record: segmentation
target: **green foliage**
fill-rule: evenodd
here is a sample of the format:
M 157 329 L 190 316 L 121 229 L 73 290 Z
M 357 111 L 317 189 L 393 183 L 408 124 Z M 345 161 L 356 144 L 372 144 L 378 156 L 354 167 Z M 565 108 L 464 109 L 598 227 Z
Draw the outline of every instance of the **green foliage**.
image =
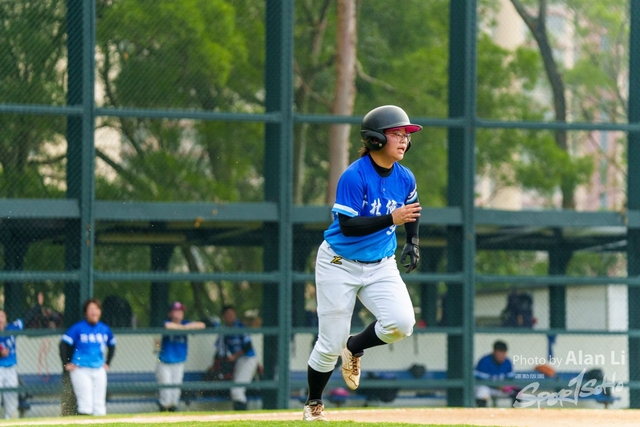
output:
M 117 51 L 119 71 L 114 81 L 114 102 L 119 106 L 141 106 L 153 108 L 181 108 L 197 106 L 201 103 L 200 96 L 213 86 L 224 86 L 236 61 L 241 62 L 246 58 L 245 44 L 235 28 L 235 10 L 227 1 L 185 0 L 184 1 L 144 2 L 118 1 L 109 7 L 105 6 L 100 20 L 98 36 L 102 46 L 107 41 Z
M 622 276 L 626 275 L 626 269 L 624 256 L 618 253 L 596 252 L 575 252 L 567 267 L 567 275 L 586 277 L 591 276 Z
M 574 14 L 572 22 L 575 27 L 578 59 L 573 67 L 565 73 L 567 88 L 575 98 L 575 104 L 580 106 L 576 109 L 584 121 L 600 121 L 625 122 L 627 116 L 626 105 L 628 96 L 623 81 L 627 79 L 629 55 L 629 18 L 627 2 L 604 3 L 585 0 L 567 0 L 566 4 Z
M 104 106 L 213 110 L 236 112 L 261 112 L 263 108 L 259 93 L 263 90 L 262 73 L 264 66 L 264 2 L 211 0 L 144 2 L 121 1 L 101 3 L 98 13 L 98 45 L 103 57 L 97 71 L 105 88 Z M 263 140 L 263 125 L 251 123 L 234 124 L 209 121 L 117 118 L 104 120 L 100 125 L 116 130 L 122 137 L 122 147 L 118 153 L 98 146 L 98 156 L 112 171 L 96 178 L 96 194 L 99 199 L 147 201 L 187 201 L 229 202 L 262 200 Z M 172 283 L 171 298 L 180 300 L 197 309 L 196 317 L 217 313 L 220 302 L 234 294 L 251 309 L 260 304 L 260 292 L 244 290 L 234 284 Z M 243 271 L 258 271 L 261 267 L 255 248 L 182 248 L 193 252 L 198 262 L 189 263 L 175 250 L 170 271 L 231 271 L 238 265 L 237 259 L 250 260 Z M 145 271 L 149 269 L 149 256 L 128 256 L 129 247 L 111 247 L 108 255 L 96 257 L 97 269 L 111 271 Z M 124 292 L 132 302 L 142 326 L 148 319 L 147 286 L 139 284 L 134 288 L 103 284 L 100 292 Z M 211 294 L 218 299 L 217 305 L 210 300 Z M 142 285 L 144 292 L 135 294 Z
M 192 0 L 155 3 L 145 2 L 118 2 L 102 5 L 98 27 L 98 44 L 105 57 L 98 70 L 106 89 L 105 106 L 191 109 L 259 112 L 263 108 L 256 98 L 263 86 L 257 75 L 264 65 L 256 59 L 265 58 L 256 42 L 264 39 L 261 7 L 255 2 L 241 2 Z M 253 124 L 232 125 L 228 123 L 137 119 L 106 120 L 104 126 L 118 130 L 123 137 L 122 161 L 116 161 L 114 155 L 101 150 L 99 154 L 118 173 L 115 180 L 100 179 L 96 189 L 97 197 L 115 196 L 119 199 L 166 201 L 252 201 L 261 199 L 261 181 L 263 145 L 262 125 Z M 252 14 L 255 19 L 248 25 L 243 13 Z
M 97 70 L 99 106 L 109 108 L 141 108 L 258 113 L 264 112 L 265 80 L 265 2 L 260 0 L 97 0 Z M 117 140 L 114 145 L 97 136 L 96 197 L 101 200 L 246 202 L 263 200 L 265 166 L 264 125 L 259 123 L 140 118 L 99 117 L 96 125 Z M 354 114 L 362 115 L 377 105 L 394 104 L 404 107 L 411 117 L 448 117 L 449 0 L 404 0 L 401 7 L 393 0 L 358 2 L 357 48 L 358 72 Z M 0 98 L 5 102 L 64 105 L 66 96 L 66 76 L 66 1 L 44 0 L 36 2 L 0 2 L 4 25 L 0 29 Z M 564 70 L 565 81 L 586 119 L 605 112 L 613 120 L 625 119 L 624 97 L 617 83 L 629 55 L 622 44 L 629 32 L 625 4 L 608 5 L 586 0 L 566 0 L 576 17 L 579 58 L 572 70 Z M 477 132 L 476 168 L 479 175 L 490 176 L 500 185 L 517 185 L 549 198 L 562 183 L 574 188 L 589 181 L 594 161 L 559 149 L 551 132 L 510 129 L 494 129 Z M 65 118 L 2 114 L 0 120 L 0 197 L 63 197 L 66 191 L 64 150 Z M 477 112 L 484 119 L 543 120 L 552 109 L 532 94 L 541 84 L 543 69 L 538 51 L 524 46 L 511 52 L 498 46 L 485 32 L 478 33 Z M 336 12 L 335 2 L 295 1 L 294 109 L 297 113 L 327 114 L 334 96 Z M 423 206 L 446 206 L 447 155 L 447 134 L 445 128 L 427 128 L 417 135 L 403 163 L 415 172 Z M 302 203 L 324 204 L 329 164 L 328 125 L 296 124 L 294 145 L 303 158 Z M 175 247 L 170 271 L 261 271 L 263 252 L 259 247 Z M 243 283 L 172 283 L 171 297 L 199 307 L 200 313 L 216 313 L 223 302 L 234 302 L 242 311 L 259 305 L 264 291 L 261 284 Z M 150 263 L 148 247 L 100 244 L 95 251 L 95 269 L 102 271 L 149 271 Z M 532 255 L 498 253 L 493 260 L 483 253 L 478 255 L 478 272 L 539 273 L 542 265 Z M 143 324 L 148 305 L 149 285 L 120 282 L 95 284 L 98 297 L 117 293 L 130 299 Z M 28 267 L 45 270 L 65 265 L 59 242 L 44 240 L 31 248 L 27 257 Z M 350 159 L 355 160 L 359 146 L 359 125 L 351 128 Z M 495 0 L 481 0 L 479 7 L 488 14 L 498 8 Z M 493 23 L 482 22 L 484 29 Z
M 476 273 L 480 275 L 487 275 L 542 276 L 547 274 L 548 270 L 548 261 L 545 254 L 534 251 L 508 251 L 504 250 L 494 251 L 480 251 L 476 251 Z M 477 289 L 507 289 L 511 288 L 511 284 L 507 283 L 477 283 Z
M 0 2 L 0 15 L 4 24 L 0 27 L 0 99 L 4 102 L 31 104 L 62 105 L 66 103 L 64 85 L 65 73 L 59 62 L 65 60 L 65 2 L 58 0 L 45 0 L 36 2 Z M 0 197 L 60 197 L 62 193 L 58 187 L 60 174 L 54 182 L 48 182 L 46 178 L 50 170 L 43 170 L 42 162 L 49 164 L 62 163 L 50 152 L 63 145 L 60 136 L 64 134 L 66 122 L 62 117 L 46 118 L 12 114 L 0 114 Z

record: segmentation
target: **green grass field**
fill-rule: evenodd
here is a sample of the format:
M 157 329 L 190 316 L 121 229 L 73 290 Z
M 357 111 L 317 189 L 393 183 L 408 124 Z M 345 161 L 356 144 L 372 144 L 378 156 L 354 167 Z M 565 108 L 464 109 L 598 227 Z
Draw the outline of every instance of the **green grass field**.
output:
M 102 417 L 74 417 L 26 418 L 15 420 L 6 420 L 0 421 L 0 426 L 19 426 L 36 425 L 40 427 L 58 427 L 62 425 L 73 425 L 77 426 L 96 425 L 112 427 L 146 427 L 162 425 L 174 427 L 284 427 L 309 425 L 308 423 L 299 419 L 289 420 L 256 420 L 252 419 L 238 420 L 200 420 L 194 421 L 193 418 L 220 417 L 238 417 L 267 416 L 275 415 L 282 419 L 282 414 L 291 415 L 297 418 L 303 414 L 298 410 L 263 410 L 261 411 L 251 411 L 240 414 L 236 412 L 182 412 L 173 414 L 147 413 L 125 414 L 112 414 Z M 472 427 L 472 424 L 418 424 L 402 422 L 389 422 L 334 420 L 330 419 L 331 426 L 342 427 L 374 427 L 381 426 L 390 427 L 413 426 L 450 427 Z M 343 411 L 335 408 L 331 413 L 336 414 Z M 354 419 L 358 416 L 354 414 Z

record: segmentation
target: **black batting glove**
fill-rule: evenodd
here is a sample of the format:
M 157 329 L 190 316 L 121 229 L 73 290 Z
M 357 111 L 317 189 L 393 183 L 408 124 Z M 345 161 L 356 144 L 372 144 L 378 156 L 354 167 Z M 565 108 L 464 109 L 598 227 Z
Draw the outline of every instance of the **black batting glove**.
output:
M 420 258 L 420 253 L 418 245 L 419 241 L 417 237 L 412 237 L 410 244 L 409 242 L 404 245 L 402 253 L 401 252 L 400 262 L 403 263 L 406 257 L 409 256 L 409 263 L 403 265 L 407 268 L 406 273 L 410 273 L 414 269 L 416 268 L 419 262 Z

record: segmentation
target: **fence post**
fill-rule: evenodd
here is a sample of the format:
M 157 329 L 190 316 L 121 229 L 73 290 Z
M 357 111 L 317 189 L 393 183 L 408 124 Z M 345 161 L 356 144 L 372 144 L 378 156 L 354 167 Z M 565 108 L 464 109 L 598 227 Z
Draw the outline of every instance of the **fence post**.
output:
M 629 80 L 628 123 L 640 123 L 640 0 L 630 0 L 630 28 L 629 51 Z M 629 211 L 640 210 L 640 153 L 640 132 L 630 131 L 628 135 L 628 152 L 627 207 Z M 628 228 L 627 258 L 627 277 L 640 276 L 640 229 Z M 640 287 L 628 287 L 628 304 L 628 330 L 640 330 Z M 637 383 L 640 379 L 640 367 L 637 362 L 640 358 L 640 338 L 628 336 L 629 360 L 629 381 Z M 640 408 L 640 390 L 631 388 L 630 393 L 630 408 Z
M 67 198 L 77 200 L 80 211 L 80 220 L 69 220 L 66 226 L 65 257 L 65 270 L 79 270 L 79 282 L 66 282 L 65 287 L 65 323 L 69 325 L 82 317 L 81 308 L 82 302 L 93 295 L 93 271 L 95 180 L 94 174 L 95 152 L 94 142 L 95 114 L 94 89 L 95 59 L 95 0 L 67 0 L 67 39 L 68 61 L 68 81 L 67 104 L 71 106 L 81 106 L 83 111 L 80 116 L 67 116 L 67 167 L 66 172 Z
M 280 122 L 265 124 L 265 201 L 274 202 L 278 205 L 279 218 L 277 222 L 265 224 L 264 245 L 264 267 L 266 271 L 279 271 L 280 279 L 276 285 L 277 289 L 270 292 L 265 287 L 263 306 L 264 326 L 279 326 L 279 336 L 265 336 L 263 347 L 272 350 L 264 353 L 264 370 L 266 378 L 275 378 L 276 372 L 279 385 L 278 390 L 263 390 L 263 406 L 267 409 L 288 407 L 290 390 L 289 355 L 291 332 L 292 258 L 292 243 L 293 121 L 293 0 L 266 0 L 266 59 L 265 82 L 266 92 L 265 105 L 267 113 L 280 113 Z
M 448 156 L 448 186 L 447 191 L 448 205 L 461 207 L 463 226 L 449 227 L 447 243 L 447 273 L 462 272 L 464 278 L 462 284 L 448 284 L 446 304 L 448 326 L 463 326 L 463 335 L 449 336 L 447 346 L 447 360 L 448 378 L 464 379 L 464 389 L 449 389 L 447 395 L 448 406 L 474 406 L 473 354 L 475 279 L 475 231 L 474 208 L 475 173 L 476 73 L 476 23 L 477 5 L 475 0 L 451 0 L 450 7 L 449 53 L 449 118 L 464 118 L 464 127 L 448 128 L 448 152 L 457 154 Z

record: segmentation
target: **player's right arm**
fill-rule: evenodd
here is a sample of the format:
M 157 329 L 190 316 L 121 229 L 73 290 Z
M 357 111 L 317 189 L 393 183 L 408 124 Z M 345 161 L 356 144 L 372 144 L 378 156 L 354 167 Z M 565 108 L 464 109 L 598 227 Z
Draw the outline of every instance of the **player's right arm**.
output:
M 60 357 L 65 370 L 70 371 L 74 370 L 77 366 L 72 361 L 72 357 L 75 350 L 75 345 L 76 341 L 79 337 L 78 328 L 76 323 L 70 327 L 65 333 L 62 337 L 59 348 L 60 353 Z
M 415 222 L 419 219 L 420 215 L 421 208 L 420 204 L 416 202 L 416 203 L 407 204 L 395 209 L 391 214 L 393 218 L 393 224 L 397 225 L 401 225 L 406 223 Z
M 196 321 L 192 322 L 189 322 L 184 324 L 180 324 L 173 322 L 167 322 L 165 323 L 165 327 L 166 329 L 177 330 L 187 330 L 200 329 L 204 329 L 206 326 L 204 322 Z
M 392 215 L 390 214 L 378 216 L 360 216 L 350 217 L 342 213 L 338 213 L 340 227 L 340 231 L 346 236 L 350 237 L 370 235 L 393 225 Z
M 61 340 L 59 347 L 60 355 L 65 371 L 70 371 L 74 370 L 77 366 L 71 362 L 71 358 L 73 354 L 74 350 L 73 346 L 72 346 L 63 340 Z

